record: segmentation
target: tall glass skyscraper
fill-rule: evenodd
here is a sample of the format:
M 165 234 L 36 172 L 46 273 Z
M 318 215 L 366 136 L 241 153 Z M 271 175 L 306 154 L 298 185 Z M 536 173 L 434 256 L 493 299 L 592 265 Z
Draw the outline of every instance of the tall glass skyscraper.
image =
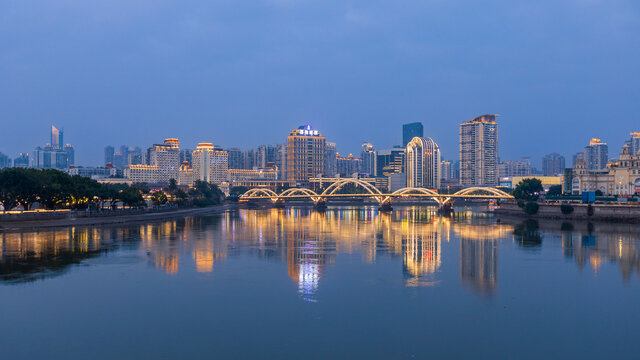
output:
M 418 122 L 413 123 L 403 124 L 403 141 L 402 145 L 405 149 L 407 145 L 414 137 L 420 137 L 421 139 L 424 135 L 424 131 L 422 123 Z

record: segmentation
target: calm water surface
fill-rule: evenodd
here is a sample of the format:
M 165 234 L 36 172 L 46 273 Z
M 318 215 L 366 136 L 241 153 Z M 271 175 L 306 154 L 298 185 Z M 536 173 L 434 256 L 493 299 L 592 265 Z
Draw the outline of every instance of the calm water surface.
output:
M 510 222 L 472 211 L 459 212 L 452 218 L 439 217 L 428 208 L 403 208 L 384 215 L 371 208 L 331 208 L 324 214 L 303 207 L 284 210 L 238 210 L 215 215 L 145 224 L 1 232 L 0 241 L 0 356 L 4 359 L 69 358 L 88 359 L 266 358 L 270 359 L 435 358 L 638 358 L 640 334 L 640 228 L 629 225 Z

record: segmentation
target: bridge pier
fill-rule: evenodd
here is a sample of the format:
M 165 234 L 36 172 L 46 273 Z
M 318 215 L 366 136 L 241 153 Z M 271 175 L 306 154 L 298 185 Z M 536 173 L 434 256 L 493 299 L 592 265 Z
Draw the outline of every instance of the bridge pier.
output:
M 438 213 L 442 215 L 450 215 L 453 213 L 453 209 L 452 202 L 448 202 L 444 204 L 440 204 L 440 205 L 438 209 Z
M 285 200 L 283 199 L 279 199 L 274 202 L 274 207 L 277 208 L 281 209 L 285 208 Z
M 316 211 L 323 212 L 327 210 L 327 203 L 325 199 L 321 199 L 316 202 L 315 201 L 314 207 Z
M 385 202 L 381 204 L 380 205 L 378 210 L 381 212 L 389 212 L 393 211 L 392 205 L 391 202 Z

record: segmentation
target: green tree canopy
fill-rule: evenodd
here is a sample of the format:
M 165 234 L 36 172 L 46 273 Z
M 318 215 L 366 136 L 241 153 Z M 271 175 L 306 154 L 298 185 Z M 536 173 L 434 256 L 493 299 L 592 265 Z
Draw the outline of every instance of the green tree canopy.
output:
M 525 178 L 519 183 L 513 191 L 512 195 L 517 199 L 528 200 L 535 200 L 538 198 L 538 194 L 543 193 L 544 189 L 539 179 L 531 178 Z

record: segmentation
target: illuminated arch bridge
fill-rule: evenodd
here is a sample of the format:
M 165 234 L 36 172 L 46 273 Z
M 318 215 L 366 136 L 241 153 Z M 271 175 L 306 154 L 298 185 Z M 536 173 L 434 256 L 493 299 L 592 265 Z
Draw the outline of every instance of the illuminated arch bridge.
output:
M 292 188 L 285 190 L 279 194 L 269 189 L 257 188 L 249 190 L 239 197 L 242 201 L 246 201 L 262 199 L 268 199 L 275 203 L 282 203 L 288 199 L 310 199 L 316 204 L 325 202 L 329 199 L 336 198 L 367 198 L 374 199 L 381 205 L 390 205 L 394 199 L 419 198 L 426 198 L 434 201 L 441 206 L 445 206 L 455 199 L 511 199 L 514 197 L 503 191 L 495 188 L 487 187 L 472 187 L 461 190 L 453 194 L 440 194 L 433 190 L 421 188 L 406 187 L 395 191 L 391 193 L 384 193 L 370 183 L 354 178 L 345 178 L 333 183 L 321 193 L 317 193 L 312 190 L 304 188 Z M 340 189 L 349 184 L 355 185 L 364 189 L 364 193 L 351 194 L 337 193 Z

